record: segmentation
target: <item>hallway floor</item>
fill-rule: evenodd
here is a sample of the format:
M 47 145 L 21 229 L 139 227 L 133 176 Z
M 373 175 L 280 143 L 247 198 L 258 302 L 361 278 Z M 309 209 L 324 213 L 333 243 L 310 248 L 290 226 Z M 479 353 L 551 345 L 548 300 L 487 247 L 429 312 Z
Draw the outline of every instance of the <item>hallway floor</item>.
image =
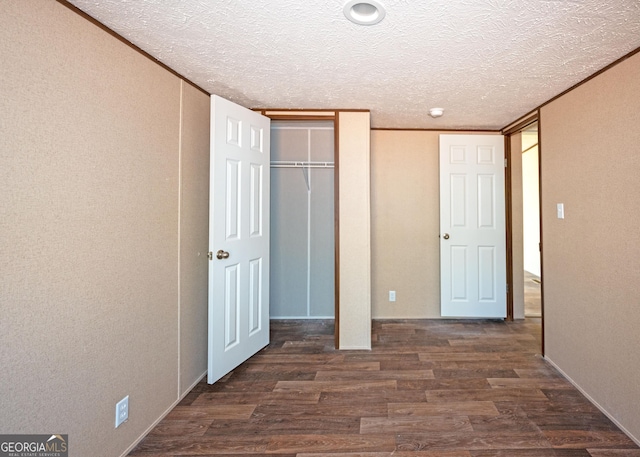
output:
M 640 448 L 540 357 L 540 318 L 513 322 L 444 320 L 374 321 L 371 351 L 334 351 L 332 321 L 272 321 L 271 344 L 213 386 L 202 382 L 131 452 L 130 457 L 217 456 L 386 457 L 640 457 Z
M 539 277 L 524 270 L 524 290 L 525 312 L 525 317 L 542 317 L 541 302 L 541 283 Z

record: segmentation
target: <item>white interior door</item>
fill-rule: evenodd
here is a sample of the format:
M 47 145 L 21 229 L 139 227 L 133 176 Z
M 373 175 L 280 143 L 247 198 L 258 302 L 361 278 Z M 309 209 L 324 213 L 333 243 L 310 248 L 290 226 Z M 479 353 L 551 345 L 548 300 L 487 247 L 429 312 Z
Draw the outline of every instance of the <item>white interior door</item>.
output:
M 506 229 L 505 224 L 504 137 L 500 135 L 440 135 L 440 246 L 441 268 L 441 315 L 448 317 L 465 317 L 506 318 Z
M 209 255 L 208 382 L 213 383 L 229 372 L 269 343 L 269 247 L 270 119 L 215 95 L 211 99 L 211 147 Z

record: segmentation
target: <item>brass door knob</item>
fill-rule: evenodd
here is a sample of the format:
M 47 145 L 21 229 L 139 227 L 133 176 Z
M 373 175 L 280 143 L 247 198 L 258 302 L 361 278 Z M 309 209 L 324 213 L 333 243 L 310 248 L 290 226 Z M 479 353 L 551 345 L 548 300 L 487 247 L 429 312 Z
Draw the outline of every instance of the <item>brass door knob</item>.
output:
M 223 250 L 218 250 L 216 254 L 217 259 L 225 259 L 229 258 L 229 252 L 227 252 Z
M 450 236 L 448 233 L 445 233 L 443 236 L 444 239 L 447 240 L 451 237 Z

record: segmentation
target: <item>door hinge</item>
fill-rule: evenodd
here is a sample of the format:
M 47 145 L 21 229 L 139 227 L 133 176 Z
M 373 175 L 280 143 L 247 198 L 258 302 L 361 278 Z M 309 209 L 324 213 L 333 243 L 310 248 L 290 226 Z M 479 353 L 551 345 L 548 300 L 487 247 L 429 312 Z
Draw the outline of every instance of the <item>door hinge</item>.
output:
M 207 254 L 207 256 L 209 260 L 213 260 L 213 252 L 211 251 L 210 250 Z
M 506 293 L 509 294 L 509 283 L 507 283 L 506 286 Z
M 508 160 L 506 157 L 504 160 L 504 167 L 507 168 L 508 164 Z

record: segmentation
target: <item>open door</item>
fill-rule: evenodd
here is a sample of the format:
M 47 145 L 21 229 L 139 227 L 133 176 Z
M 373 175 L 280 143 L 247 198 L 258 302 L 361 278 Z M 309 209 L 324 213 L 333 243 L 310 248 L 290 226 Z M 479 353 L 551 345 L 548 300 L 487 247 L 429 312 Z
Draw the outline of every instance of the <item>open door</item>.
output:
M 269 247 L 270 119 L 215 95 L 211 99 L 211 149 L 209 250 L 208 383 L 214 383 L 269 343 Z
M 503 135 L 440 135 L 440 245 L 441 279 L 441 313 L 442 317 L 506 318 L 506 257 L 504 139 Z

